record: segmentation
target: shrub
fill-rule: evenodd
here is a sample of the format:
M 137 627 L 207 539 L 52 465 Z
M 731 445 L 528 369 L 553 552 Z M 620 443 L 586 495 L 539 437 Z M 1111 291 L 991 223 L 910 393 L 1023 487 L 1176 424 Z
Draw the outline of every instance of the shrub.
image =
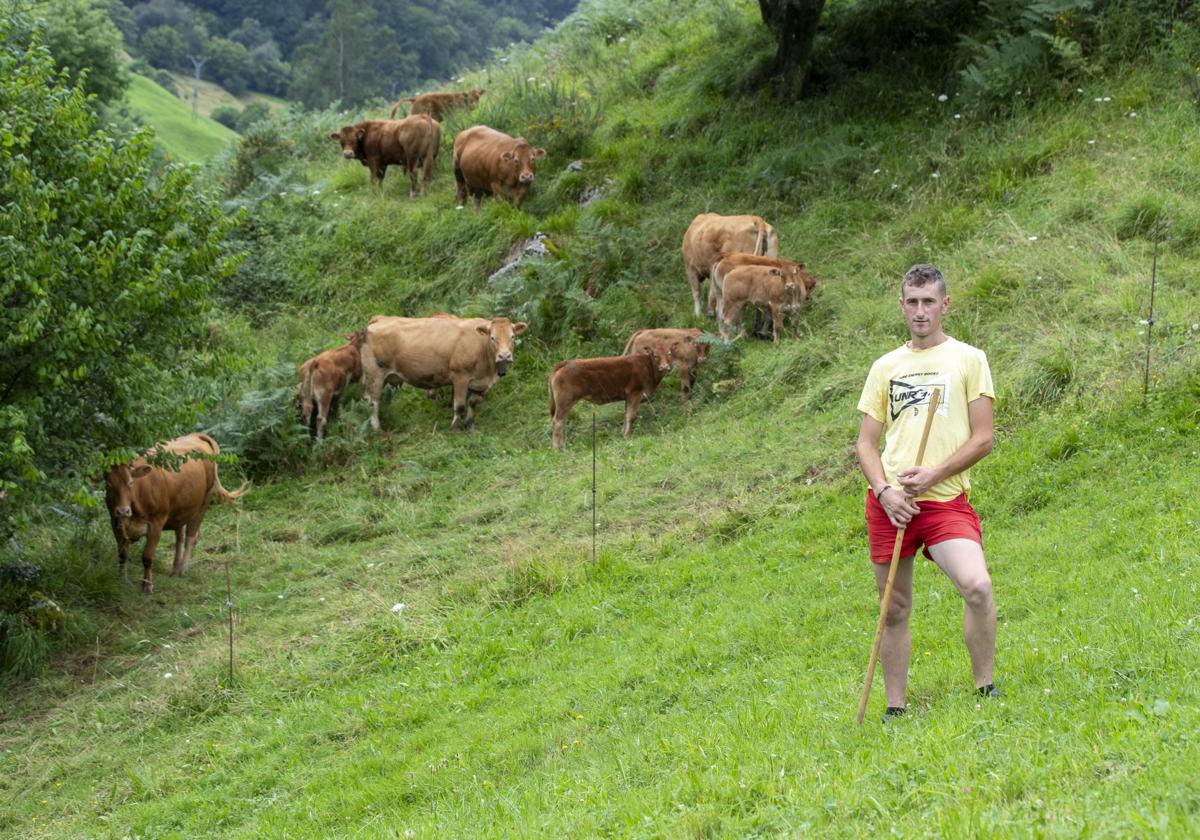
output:
M 227 105 L 216 107 L 210 114 L 210 118 L 228 128 L 236 130 L 240 111 L 235 107 Z

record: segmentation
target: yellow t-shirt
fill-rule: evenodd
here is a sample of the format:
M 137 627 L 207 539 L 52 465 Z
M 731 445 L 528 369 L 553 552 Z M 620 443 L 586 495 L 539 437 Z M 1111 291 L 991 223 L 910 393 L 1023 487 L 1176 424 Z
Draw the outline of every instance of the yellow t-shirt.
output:
M 931 427 L 923 464 L 931 467 L 943 462 L 968 440 L 971 432 L 967 404 L 981 396 L 995 399 L 990 369 L 983 351 L 952 338 L 932 348 L 914 350 L 904 345 L 882 356 L 872 365 L 857 409 L 884 424 L 884 448 L 882 459 L 887 483 L 896 488 L 900 487 L 897 476 L 899 471 L 914 465 L 933 387 L 942 388 L 941 402 Z M 970 490 L 969 470 L 965 470 L 933 486 L 916 500 L 948 501 Z

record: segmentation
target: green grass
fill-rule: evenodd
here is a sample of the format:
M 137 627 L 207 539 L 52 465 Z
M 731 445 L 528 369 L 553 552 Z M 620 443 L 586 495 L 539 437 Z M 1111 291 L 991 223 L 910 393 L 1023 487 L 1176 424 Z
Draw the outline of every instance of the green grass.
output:
M 1193 836 L 1200 814 L 1198 527 L 1195 475 L 1200 389 L 1197 289 L 1195 106 L 1161 61 L 1091 81 L 1083 94 L 1021 106 L 1008 119 L 987 120 L 878 76 L 874 102 L 830 92 L 790 107 L 729 91 L 763 49 L 752 4 L 710 4 L 686 20 L 652 3 L 610 43 L 580 30 L 495 68 L 480 121 L 518 128 L 550 151 L 525 212 L 488 203 L 481 214 L 455 210 L 446 160 L 428 197 L 413 201 L 394 171 L 376 195 L 362 167 L 326 154 L 265 182 L 242 237 L 252 247 L 223 336 L 251 359 L 233 389 L 265 386 L 262 370 L 327 347 L 373 312 L 504 311 L 531 322 L 514 367 L 481 405 L 476 433 L 449 435 L 449 408 L 404 388 L 382 410 L 385 435 L 370 437 L 355 390 L 326 442 L 287 473 L 262 475 L 239 509 L 211 510 L 188 579 L 166 578 L 169 547 L 161 547 L 156 595 L 95 595 L 96 642 L 62 657 L 42 678 L 7 686 L 0 749 L 0 834 L 25 837 L 866 836 Z M 957 594 L 928 563 L 917 568 L 910 715 L 883 728 L 880 678 L 863 728 L 852 725 L 877 611 L 862 522 L 863 486 L 849 451 L 858 425 L 854 405 L 871 359 L 903 339 L 894 285 L 908 264 L 930 258 L 948 273 L 953 301 L 947 331 L 987 350 L 998 389 L 996 451 L 972 471 L 999 608 L 998 680 L 1008 696 L 985 704 L 972 695 Z M 677 242 L 693 214 L 758 210 L 780 230 L 783 255 L 804 260 L 823 282 L 795 341 L 741 344 L 701 373 L 691 413 L 681 410 L 675 376 L 642 408 L 632 440 L 620 438 L 621 405 L 598 408 L 599 558 L 590 560 L 590 407 L 575 409 L 564 454 L 550 451 L 544 377 L 560 357 L 617 352 L 633 326 L 693 323 Z M 115 564 L 111 536 L 98 516 L 65 542 L 52 530 L 36 535 L 26 554 L 69 552 L 80 575 L 99 576 Z M 1175 230 L 1161 252 L 1150 400 L 1139 398 L 1150 251 L 1145 219 L 1166 206 Z M 549 230 L 564 255 L 488 290 L 483 279 L 533 230 Z M 238 678 L 225 678 L 224 563 L 230 564 L 238 616 Z M 580 148 L 565 152 L 546 123 L 596 120 Z M 592 92 L 598 117 L 537 85 L 545 77 Z M 583 208 L 574 199 L 587 185 L 607 194 Z
M 174 96 L 152 81 L 142 76 L 132 75 L 128 96 L 131 107 L 155 132 L 156 141 L 169 156 L 183 162 L 204 162 L 224 149 L 236 135 L 233 131 L 205 116 L 193 117 L 190 104 Z

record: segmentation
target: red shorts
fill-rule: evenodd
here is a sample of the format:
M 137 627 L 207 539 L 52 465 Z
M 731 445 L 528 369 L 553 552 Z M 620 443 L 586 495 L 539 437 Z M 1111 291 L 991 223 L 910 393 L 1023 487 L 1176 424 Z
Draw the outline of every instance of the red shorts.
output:
M 982 545 L 980 518 L 968 501 L 966 494 L 949 501 L 921 501 L 917 503 L 921 511 L 907 524 L 901 546 L 900 559 L 913 556 L 924 545 L 926 557 L 932 559 L 928 551 L 929 547 L 951 539 L 968 539 Z M 897 530 L 891 523 L 885 511 L 872 492 L 868 489 L 866 503 L 866 520 L 871 561 L 877 564 L 889 564 L 893 553 Z

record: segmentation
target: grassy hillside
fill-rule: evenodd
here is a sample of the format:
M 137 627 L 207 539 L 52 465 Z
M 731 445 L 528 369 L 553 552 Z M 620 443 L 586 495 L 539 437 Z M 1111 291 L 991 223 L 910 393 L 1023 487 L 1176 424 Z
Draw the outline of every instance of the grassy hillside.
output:
M 146 124 L 154 128 L 157 142 L 170 156 L 184 162 L 203 162 L 220 152 L 237 136 L 233 131 L 203 115 L 196 117 L 192 114 L 190 102 L 185 102 L 144 76 L 132 75 L 128 96 L 132 110 L 141 117 Z
M 542 44 L 467 80 L 490 89 L 474 119 L 524 135 L 549 151 L 527 207 L 455 211 L 449 165 L 442 160 L 431 195 L 414 201 L 394 169 L 379 194 L 325 137 L 336 114 L 280 125 L 239 146 L 222 185 L 247 212 L 239 237 L 249 254 L 227 291 L 231 316 L 216 330 L 248 358 L 213 411 L 212 427 L 257 481 L 239 509 L 211 510 L 187 579 L 168 578 L 162 545 L 156 595 L 145 599 L 113 579 L 115 549 L 99 515 L 66 539 L 39 535 L 87 593 L 95 640 L 34 681 L 8 685 L 0 741 L 0 832 L 26 837 L 866 836 L 1191 836 L 1200 817 L 1198 526 L 1195 475 L 1200 392 L 1196 103 L 1186 82 L 1197 64 L 1196 38 L 1185 28 L 1135 67 L 1116 67 L 993 115 L 888 69 L 831 78 L 800 104 L 779 104 L 753 84 L 770 51 L 754 3 L 706 3 L 684 18 L 666 2 L 588 8 Z M 852 460 L 857 395 L 871 360 L 903 339 L 895 285 L 911 263 L 937 262 L 952 286 L 948 332 L 987 350 L 998 389 L 996 451 L 972 471 L 999 608 L 998 702 L 977 702 L 960 635 L 960 599 L 928 563 L 917 569 L 910 716 L 881 728 L 882 680 L 862 729 L 852 723 L 877 612 L 862 523 L 863 483 Z M 618 352 L 633 327 L 696 324 L 678 250 L 687 222 L 704 211 L 761 213 L 779 229 L 783 255 L 805 261 L 822 282 L 794 340 L 717 346 L 686 412 L 673 375 L 640 413 L 632 440 L 619 437 L 621 405 L 597 408 L 599 556 L 590 560 L 590 409 L 577 407 L 564 454 L 550 451 L 544 377 L 558 358 Z M 450 435 L 448 407 L 402 388 L 382 411 L 385 435 L 369 435 L 362 401 L 349 399 L 327 442 L 310 449 L 288 415 L 294 364 L 377 313 L 421 314 L 435 309 L 512 315 L 531 324 L 511 372 L 484 400 L 475 433 Z M 1149 400 L 1140 399 L 1153 222 L 1171 220 L 1160 253 Z M 560 253 L 488 284 L 485 279 L 535 230 L 549 235 Z M 225 566 L 230 567 L 237 617 L 237 679 L 226 679 Z

